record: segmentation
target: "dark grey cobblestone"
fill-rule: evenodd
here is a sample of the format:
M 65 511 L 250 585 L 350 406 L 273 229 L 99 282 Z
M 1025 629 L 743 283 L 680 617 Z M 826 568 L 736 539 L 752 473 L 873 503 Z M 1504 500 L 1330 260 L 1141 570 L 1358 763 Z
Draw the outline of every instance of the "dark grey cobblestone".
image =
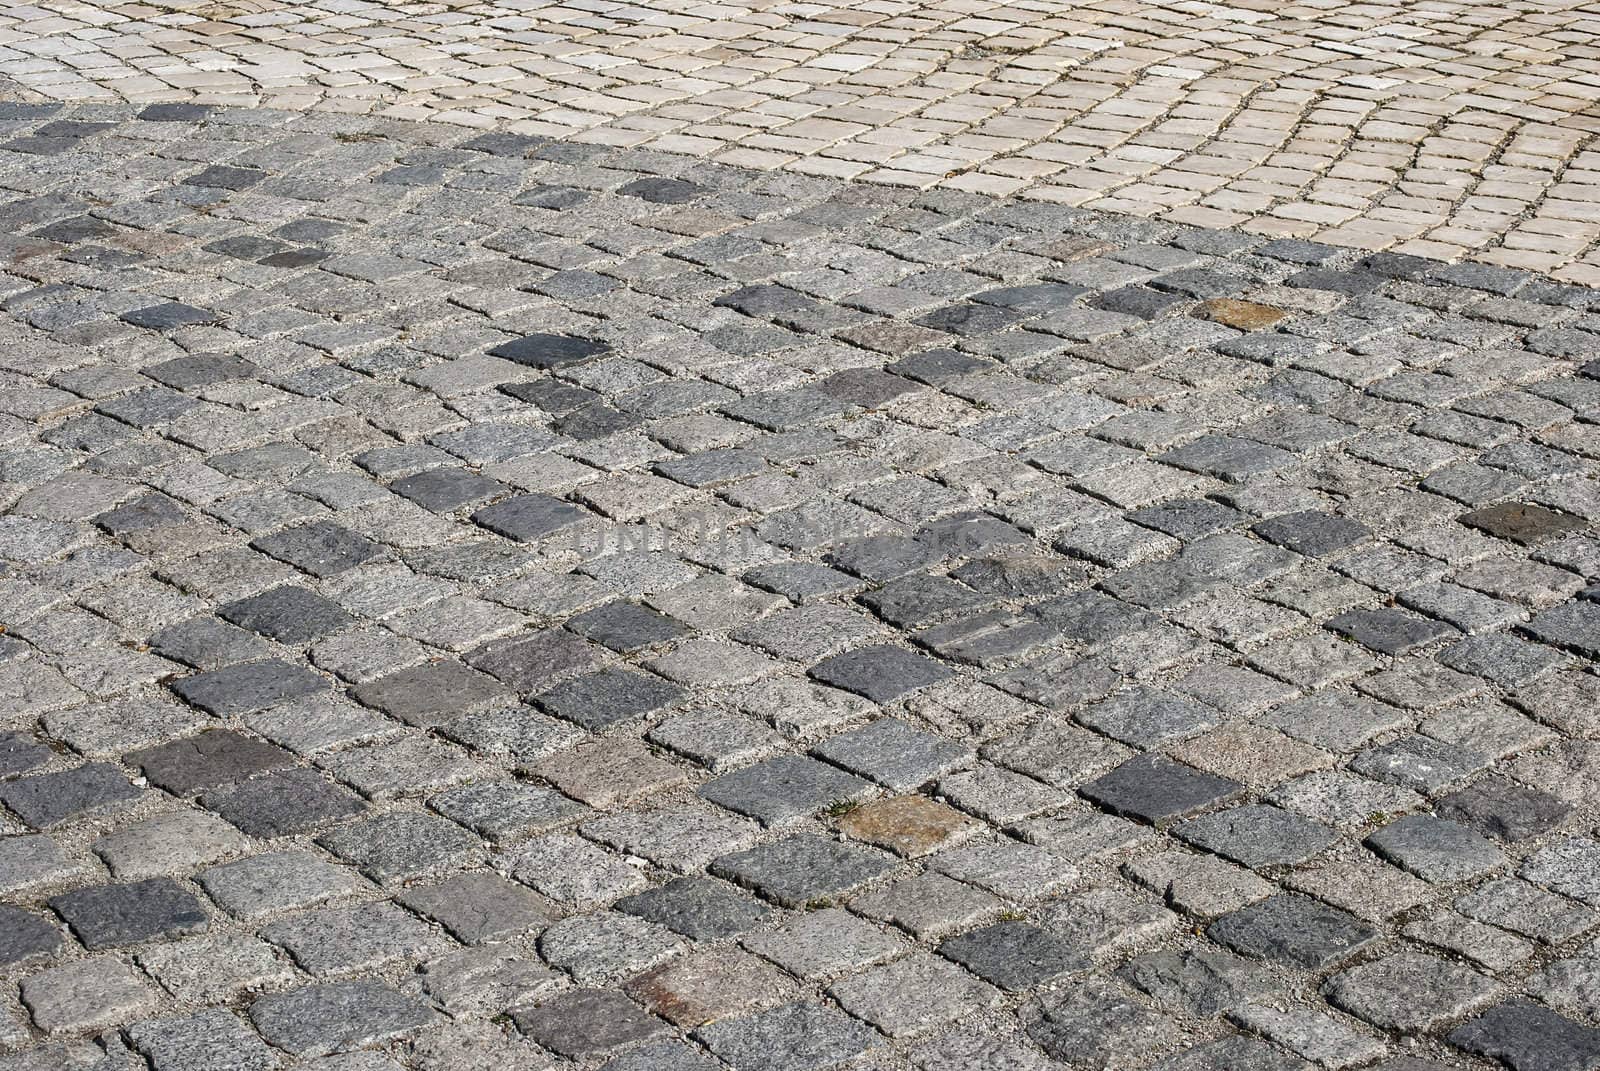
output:
M 1566 1071 L 1600 1066 L 1596 784 L 1600 559 L 1594 295 L 1526 275 L 1114 219 L 1063 207 L 743 171 L 681 157 L 377 119 L 164 105 L 0 112 L 0 300 L 0 1066 L 382 1070 L 515 1066 L 648 1071 L 1168 1069 L 1455 1068 Z M 1248 331 L 1200 305 L 1214 296 L 1252 301 L 1283 319 Z

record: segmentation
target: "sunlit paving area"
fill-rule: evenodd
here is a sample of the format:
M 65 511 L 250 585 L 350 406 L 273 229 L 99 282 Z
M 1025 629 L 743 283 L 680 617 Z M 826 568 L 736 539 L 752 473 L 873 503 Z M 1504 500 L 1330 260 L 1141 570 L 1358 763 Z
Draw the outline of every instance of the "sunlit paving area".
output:
M 1597 1071 L 1600 1053 L 1600 9 L 1595 0 L 728 2 L 0 2 L 0 1071 Z

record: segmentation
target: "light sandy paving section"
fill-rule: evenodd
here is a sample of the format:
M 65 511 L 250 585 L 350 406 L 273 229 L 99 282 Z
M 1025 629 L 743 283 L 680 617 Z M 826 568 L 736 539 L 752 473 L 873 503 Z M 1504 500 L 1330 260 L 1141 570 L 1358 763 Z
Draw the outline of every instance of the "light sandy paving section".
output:
M 358 0 L 108 3 L 50 0 L 0 7 L 0 74 L 47 98 L 80 102 L 190 100 L 418 118 L 699 155 L 736 165 L 1030 197 L 1124 213 L 1448 258 L 1467 256 L 1600 285 L 1600 3 L 1588 0 L 1230 3 L 1036 0 L 1001 5 L 984 0 L 704 3 L 687 0 L 377 4 Z

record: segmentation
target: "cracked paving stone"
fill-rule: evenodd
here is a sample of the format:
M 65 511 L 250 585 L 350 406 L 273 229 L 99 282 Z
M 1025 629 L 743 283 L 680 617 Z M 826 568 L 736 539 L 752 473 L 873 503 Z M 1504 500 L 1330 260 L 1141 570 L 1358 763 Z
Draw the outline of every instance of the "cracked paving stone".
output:
M 1220 917 L 1207 928 L 1207 936 L 1246 956 L 1314 970 L 1326 969 L 1351 956 L 1377 939 L 1377 932 L 1349 913 L 1305 896 L 1290 894 L 1279 894 Z
M 211 729 L 188 738 L 133 752 L 124 757 L 127 764 L 138 767 L 152 784 L 180 796 L 239 782 L 256 773 L 292 764 L 294 756 L 276 745 L 226 729 Z

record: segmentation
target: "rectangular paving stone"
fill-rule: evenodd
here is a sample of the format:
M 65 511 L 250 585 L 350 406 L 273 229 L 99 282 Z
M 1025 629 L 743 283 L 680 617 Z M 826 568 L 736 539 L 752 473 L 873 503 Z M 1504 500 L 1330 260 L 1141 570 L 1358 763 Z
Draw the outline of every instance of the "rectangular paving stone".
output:
M 90 950 L 131 945 L 158 937 L 168 937 L 198 933 L 207 929 L 210 920 L 196 897 L 176 882 L 166 878 L 154 878 L 132 883 L 94 886 L 59 895 L 50 900 L 50 905 L 67 923 L 76 937 Z
M 892 857 L 871 849 L 835 841 L 813 834 L 795 834 L 763 846 L 723 856 L 711 863 L 711 872 L 750 889 L 782 906 L 799 907 L 816 900 L 832 898 L 856 889 L 893 868 Z

